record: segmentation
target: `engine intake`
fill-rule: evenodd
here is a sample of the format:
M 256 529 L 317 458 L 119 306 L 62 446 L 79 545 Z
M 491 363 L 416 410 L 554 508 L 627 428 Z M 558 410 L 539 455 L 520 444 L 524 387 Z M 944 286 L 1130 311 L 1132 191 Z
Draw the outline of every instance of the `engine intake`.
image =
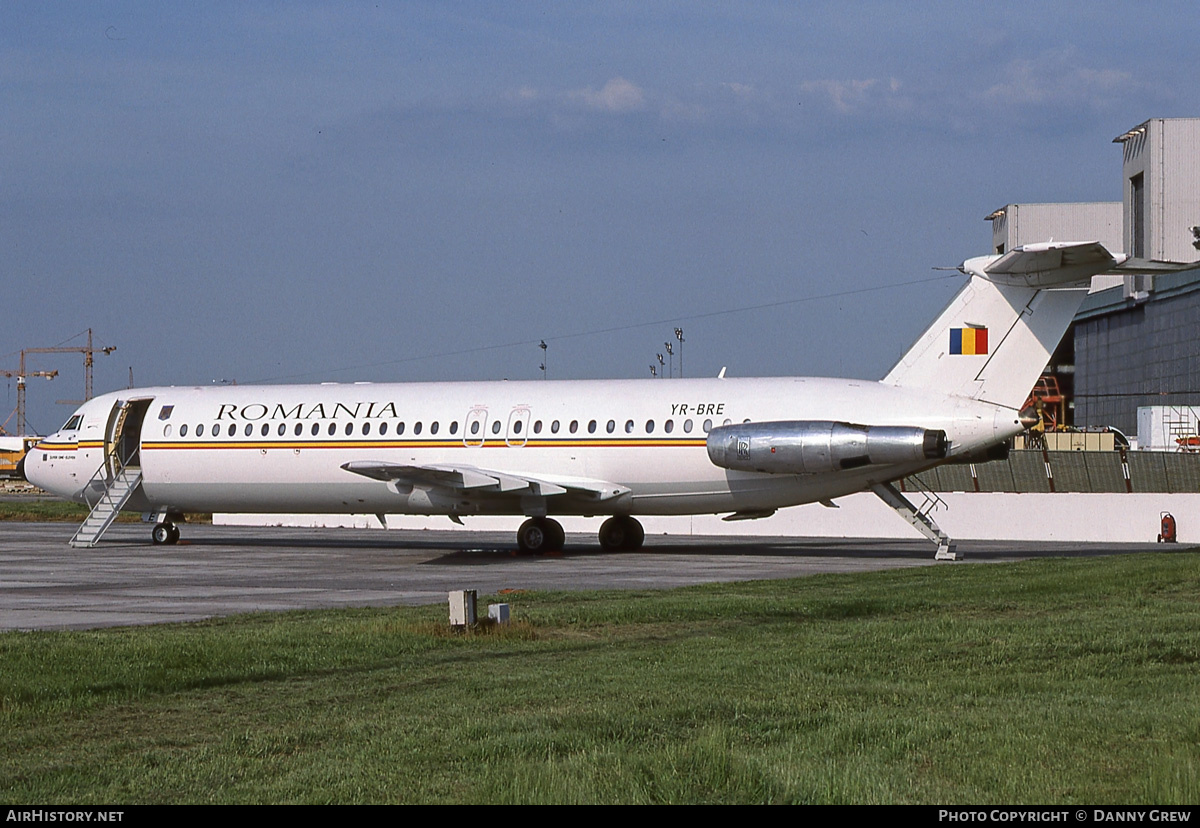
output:
M 868 465 L 887 465 L 945 459 L 949 445 L 944 431 L 902 426 L 871 426 L 829 421 L 780 421 L 736 424 L 713 428 L 707 436 L 707 453 L 716 466 L 733 470 L 782 474 L 802 474 L 846 470 Z

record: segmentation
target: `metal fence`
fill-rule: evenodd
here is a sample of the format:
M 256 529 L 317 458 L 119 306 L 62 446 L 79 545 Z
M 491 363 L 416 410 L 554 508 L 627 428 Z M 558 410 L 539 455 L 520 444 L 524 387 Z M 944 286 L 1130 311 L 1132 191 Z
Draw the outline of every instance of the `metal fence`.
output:
M 1007 459 L 983 463 L 940 466 L 902 481 L 902 488 L 911 491 L 926 489 L 937 492 L 1085 493 L 1200 493 L 1200 454 L 1176 452 L 1128 451 L 1059 451 L 1013 450 Z

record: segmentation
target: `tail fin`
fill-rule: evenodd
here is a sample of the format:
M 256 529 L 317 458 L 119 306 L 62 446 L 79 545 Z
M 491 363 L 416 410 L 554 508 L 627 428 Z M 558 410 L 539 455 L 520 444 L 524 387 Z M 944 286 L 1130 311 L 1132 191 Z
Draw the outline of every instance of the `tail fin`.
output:
M 971 277 L 950 304 L 881 381 L 897 386 L 927 388 L 1016 408 L 1023 404 L 1086 296 L 1090 276 L 1107 271 L 1124 260 L 1124 256 L 1113 256 L 1098 242 L 1029 244 L 1002 255 L 967 260 L 959 269 Z

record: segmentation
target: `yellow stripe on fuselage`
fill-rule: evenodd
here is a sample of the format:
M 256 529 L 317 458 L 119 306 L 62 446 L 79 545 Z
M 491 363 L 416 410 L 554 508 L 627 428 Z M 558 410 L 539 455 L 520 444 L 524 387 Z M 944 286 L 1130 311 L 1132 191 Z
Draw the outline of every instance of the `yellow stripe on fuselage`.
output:
M 681 438 L 677 439 L 646 439 L 640 440 L 618 439 L 532 440 L 523 443 L 492 440 L 468 445 L 461 441 L 398 441 L 376 440 L 314 441 L 226 441 L 158 441 L 142 443 L 142 450 L 151 450 L 302 449 L 431 449 L 520 447 L 595 448 L 685 447 L 704 447 L 706 443 L 705 439 Z

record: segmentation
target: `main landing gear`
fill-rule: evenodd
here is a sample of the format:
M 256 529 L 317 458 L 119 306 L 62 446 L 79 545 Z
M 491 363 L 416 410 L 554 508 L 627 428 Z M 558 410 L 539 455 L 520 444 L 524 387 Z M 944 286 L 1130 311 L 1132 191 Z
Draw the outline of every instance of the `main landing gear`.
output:
M 533 517 L 525 521 L 518 530 L 517 539 L 519 550 L 524 553 L 537 554 L 563 550 L 565 535 L 562 526 L 555 520 L 543 517 Z M 601 548 L 606 552 L 621 551 L 632 551 L 641 548 L 645 537 L 644 529 L 636 519 L 628 516 L 614 516 L 604 521 L 599 531 L 599 540 Z
M 155 545 L 174 544 L 180 540 L 180 530 L 175 524 L 169 521 L 164 521 L 156 523 L 152 530 L 152 541 Z
M 636 519 L 628 516 L 615 516 L 606 520 L 602 525 L 599 531 L 599 541 L 603 551 L 631 551 L 639 549 L 643 544 L 645 535 L 643 527 Z
M 563 528 L 557 521 L 542 517 L 534 517 L 525 521 L 518 530 L 517 537 L 518 546 L 521 552 L 536 554 L 562 550 L 565 540 L 565 534 Z

